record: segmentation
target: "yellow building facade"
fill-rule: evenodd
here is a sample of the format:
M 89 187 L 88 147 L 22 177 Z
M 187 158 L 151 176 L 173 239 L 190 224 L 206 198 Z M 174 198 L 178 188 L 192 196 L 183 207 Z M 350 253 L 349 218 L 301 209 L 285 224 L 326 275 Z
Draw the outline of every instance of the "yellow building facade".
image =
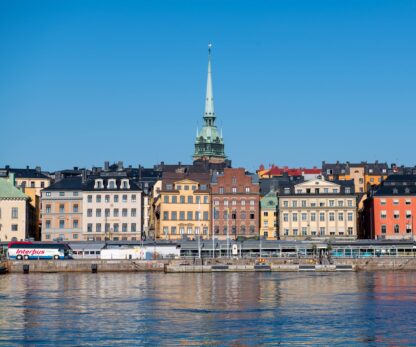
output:
M 199 235 L 203 238 L 209 238 L 211 233 L 210 228 L 211 205 L 209 187 L 209 182 L 185 178 L 177 180 L 166 180 L 162 182 L 162 190 L 159 191 L 159 195 L 155 204 L 157 219 L 156 225 L 158 238 L 164 240 L 174 240 L 181 239 L 185 236 L 190 239 L 196 239 Z
M 260 200 L 260 237 L 270 240 L 275 240 L 277 237 L 277 208 L 278 200 L 276 194 L 276 192 L 272 190 L 267 194 Z

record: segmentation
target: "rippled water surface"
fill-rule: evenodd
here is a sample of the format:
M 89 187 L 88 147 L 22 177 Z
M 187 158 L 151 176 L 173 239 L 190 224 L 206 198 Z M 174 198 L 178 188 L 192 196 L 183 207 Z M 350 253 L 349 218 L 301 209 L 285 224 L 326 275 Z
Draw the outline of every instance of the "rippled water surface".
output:
M 0 277 L 0 345 L 95 345 L 115 346 L 120 345 L 138 345 L 161 346 L 171 345 L 238 346 L 254 345 L 385 346 L 416 346 L 416 273 L 404 272 L 365 272 L 320 274 L 298 273 L 240 273 L 190 274 L 124 273 L 74 274 L 14 274 Z

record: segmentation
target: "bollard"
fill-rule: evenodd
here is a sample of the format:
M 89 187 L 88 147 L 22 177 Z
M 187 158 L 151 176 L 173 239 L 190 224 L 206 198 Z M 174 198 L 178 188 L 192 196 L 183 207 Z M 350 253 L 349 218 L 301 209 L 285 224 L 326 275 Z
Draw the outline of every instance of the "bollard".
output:
M 24 274 L 28 274 L 29 272 L 29 265 L 28 264 L 24 264 L 23 267 L 23 272 Z
M 98 268 L 97 264 L 93 264 L 92 263 L 91 268 L 92 273 L 97 273 L 97 268 Z

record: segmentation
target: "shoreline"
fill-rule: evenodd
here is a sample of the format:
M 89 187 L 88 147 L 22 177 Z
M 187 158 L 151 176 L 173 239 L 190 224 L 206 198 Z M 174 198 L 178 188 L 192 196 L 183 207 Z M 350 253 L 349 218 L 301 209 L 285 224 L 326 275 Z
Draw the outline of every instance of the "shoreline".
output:
M 93 259 L 71 260 L 9 260 L 2 263 L 8 273 L 46 273 L 69 272 L 141 272 L 182 273 L 203 273 L 226 272 L 327 272 L 358 271 L 416 271 L 416 258 L 411 257 L 407 258 L 344 258 L 334 260 L 332 264 L 320 264 L 316 259 L 287 259 L 281 258 L 265 259 L 261 264 L 252 259 L 229 259 L 225 258 L 207 259 L 186 259 L 164 260 L 111 260 Z

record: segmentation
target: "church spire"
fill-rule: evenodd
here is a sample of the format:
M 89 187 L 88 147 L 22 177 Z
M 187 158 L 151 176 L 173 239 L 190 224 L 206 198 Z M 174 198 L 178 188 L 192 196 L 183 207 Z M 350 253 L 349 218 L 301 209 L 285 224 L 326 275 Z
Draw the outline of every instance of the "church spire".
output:
M 211 51 L 212 45 L 210 42 L 208 45 L 208 62 L 207 83 L 206 89 L 205 110 L 204 119 L 209 120 L 207 118 L 215 118 L 214 106 L 213 91 L 212 85 L 211 66 Z M 213 124 L 213 119 L 210 120 Z M 214 125 L 209 122 L 210 124 L 207 125 Z

